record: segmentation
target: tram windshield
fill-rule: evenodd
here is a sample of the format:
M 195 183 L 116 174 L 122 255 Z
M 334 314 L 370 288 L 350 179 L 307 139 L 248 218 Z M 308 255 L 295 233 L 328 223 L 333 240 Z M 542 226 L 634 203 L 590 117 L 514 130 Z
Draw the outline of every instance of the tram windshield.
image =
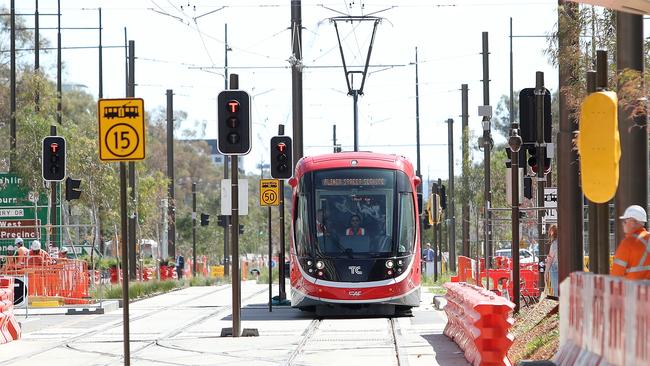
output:
M 334 257 L 379 257 L 412 253 L 415 240 L 415 208 L 411 187 L 405 174 L 397 170 L 356 168 L 354 169 L 334 169 L 314 172 L 312 176 L 303 182 L 304 193 L 298 201 L 296 224 L 296 242 L 305 246 L 298 251 Z M 305 220 L 307 216 L 314 219 Z

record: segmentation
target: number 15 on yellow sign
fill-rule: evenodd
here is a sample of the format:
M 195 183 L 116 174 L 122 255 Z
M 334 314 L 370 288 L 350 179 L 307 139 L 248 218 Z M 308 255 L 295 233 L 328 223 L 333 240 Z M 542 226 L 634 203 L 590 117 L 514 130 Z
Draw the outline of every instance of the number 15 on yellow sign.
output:
M 144 100 L 139 98 L 126 98 L 124 99 L 99 99 L 97 108 L 99 128 L 98 130 L 99 144 L 99 158 L 103 161 L 126 161 L 143 160 L 145 156 Z

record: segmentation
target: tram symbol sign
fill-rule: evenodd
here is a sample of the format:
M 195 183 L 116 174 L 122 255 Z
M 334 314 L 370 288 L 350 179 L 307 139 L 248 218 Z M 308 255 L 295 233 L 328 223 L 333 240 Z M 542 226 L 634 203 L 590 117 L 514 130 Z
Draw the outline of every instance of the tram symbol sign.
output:
M 552 188 L 544 188 L 544 200 L 545 214 L 543 218 L 544 223 L 557 223 L 557 187 Z
M 279 181 L 276 179 L 260 179 L 260 206 L 279 206 Z
M 143 160 L 145 156 L 144 100 L 140 98 L 126 98 L 124 99 L 99 99 L 97 108 L 99 128 L 99 158 L 103 161 L 120 161 L 124 162 L 128 161 Z

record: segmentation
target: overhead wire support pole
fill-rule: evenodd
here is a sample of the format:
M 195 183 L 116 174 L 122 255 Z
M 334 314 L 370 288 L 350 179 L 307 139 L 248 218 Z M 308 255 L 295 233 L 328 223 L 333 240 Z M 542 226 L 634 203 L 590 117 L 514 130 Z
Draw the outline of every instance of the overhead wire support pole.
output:
M 485 267 L 487 272 L 490 265 L 490 259 L 492 256 L 492 236 L 490 220 L 491 220 L 491 213 L 489 209 L 491 204 L 491 187 L 490 152 L 492 145 L 492 141 L 490 128 L 491 108 L 489 105 L 489 62 L 488 39 L 488 32 L 482 32 L 482 49 L 483 71 L 483 110 L 480 114 L 482 117 L 484 160 L 484 182 L 485 222 L 484 226 L 485 248 Z M 487 288 L 489 288 L 489 278 L 487 278 Z
M 238 155 L 232 155 L 231 159 L 231 206 L 232 210 L 231 215 L 232 219 L 231 223 L 232 251 L 232 275 L 231 273 L 233 307 L 232 310 L 232 337 L 241 337 L 241 291 L 239 257 L 239 245 L 238 241 L 239 237 L 239 214 L 238 191 L 239 187 L 238 182 Z M 230 85 L 231 89 L 239 89 L 239 82 L 237 73 L 230 75 Z
M 544 99 L 546 92 L 544 85 L 544 76 L 543 72 L 538 71 L 536 74 L 535 99 L 536 113 L 537 148 L 536 146 L 537 172 L 537 204 L 540 208 L 544 206 L 545 168 L 545 161 L 546 147 L 544 133 L 545 118 L 544 107 Z M 548 253 L 548 247 L 543 232 L 543 218 L 546 212 L 540 209 L 537 214 L 538 245 L 540 257 L 545 258 Z M 544 288 L 544 272 L 539 270 L 539 282 L 538 286 L 541 292 Z
M 173 90 L 169 89 L 166 91 L 167 105 L 166 115 L 167 137 L 167 177 L 169 181 L 168 186 L 168 196 L 169 200 L 167 216 L 168 215 L 167 221 L 169 221 L 167 238 L 168 242 L 163 244 L 167 246 L 167 251 L 168 255 L 176 258 L 175 233 L 175 215 L 176 211 L 175 192 L 174 161 L 174 132 L 173 109 Z
M 14 171 L 16 164 L 16 47 L 15 43 L 16 39 L 15 26 L 15 19 L 16 15 L 15 10 L 15 0 L 11 0 L 10 7 L 11 7 L 10 24 L 10 52 L 11 50 L 10 59 L 10 134 L 10 171 Z
M 470 258 L 470 220 L 469 191 L 469 132 L 468 125 L 469 121 L 468 108 L 468 84 L 461 84 L 461 109 L 462 143 L 462 213 L 462 255 Z
M 57 40 L 57 107 L 56 114 L 57 122 L 60 126 L 62 123 L 62 67 L 61 44 L 61 13 L 60 0 L 57 0 L 57 5 L 58 9 L 57 14 L 58 21 Z
M 597 239 L 595 249 L 598 253 L 597 258 L 597 271 L 594 273 L 603 274 L 609 274 L 609 239 L 610 235 L 609 226 L 609 201 L 605 203 L 598 203 L 595 205 L 596 211 L 596 228 L 595 230 Z M 606 91 L 608 83 L 608 68 L 607 51 L 599 49 L 596 53 L 596 91 Z
M 224 275 L 229 277 L 230 273 L 230 252 L 229 248 L 230 242 L 229 238 L 230 234 L 230 215 L 224 215 Z M 224 44 L 224 90 L 228 90 L 228 53 L 229 49 L 228 44 L 228 28 L 227 23 L 224 26 L 224 32 L 225 37 Z M 228 179 L 229 175 L 229 155 L 223 155 L 224 165 L 224 179 Z
M 455 216 L 454 193 L 454 160 L 453 151 L 454 147 L 453 140 L 453 119 L 447 119 L 448 129 L 448 136 L 449 148 L 448 146 L 449 171 L 448 186 L 449 188 L 447 196 L 447 216 L 449 220 L 449 227 L 448 231 L 449 239 L 449 268 L 452 272 L 456 272 L 456 247 L 455 242 L 456 238 L 455 233 Z
M 135 280 L 137 276 L 136 241 L 137 211 L 137 195 L 136 174 L 135 163 L 131 160 L 128 164 L 130 196 L 132 208 L 132 211 L 129 216 L 128 232 L 129 238 L 129 253 L 130 275 L 130 280 Z M 128 57 L 128 83 L 127 87 L 128 91 L 127 97 L 135 98 L 135 41 L 129 39 L 128 44 L 129 59 Z
M 290 60 L 292 72 L 292 118 L 293 140 L 293 161 L 294 166 L 290 168 L 295 169 L 295 165 L 303 155 L 303 82 L 302 77 L 304 67 L 302 53 L 302 29 L 301 6 L 301 0 L 291 0 L 291 31 L 292 53 Z

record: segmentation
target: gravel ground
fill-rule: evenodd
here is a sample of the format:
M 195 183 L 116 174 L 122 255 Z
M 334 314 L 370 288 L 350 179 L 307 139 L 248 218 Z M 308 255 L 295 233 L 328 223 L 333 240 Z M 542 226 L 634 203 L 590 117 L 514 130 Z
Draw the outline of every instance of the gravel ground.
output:
M 559 343 L 559 321 L 557 310 L 559 303 L 553 300 L 544 299 L 540 303 L 527 307 L 522 307 L 518 315 L 515 316 L 515 323 L 512 329 L 515 340 L 508 353 L 509 358 L 513 364 L 525 359 L 530 360 L 545 360 L 549 359 L 556 353 Z

